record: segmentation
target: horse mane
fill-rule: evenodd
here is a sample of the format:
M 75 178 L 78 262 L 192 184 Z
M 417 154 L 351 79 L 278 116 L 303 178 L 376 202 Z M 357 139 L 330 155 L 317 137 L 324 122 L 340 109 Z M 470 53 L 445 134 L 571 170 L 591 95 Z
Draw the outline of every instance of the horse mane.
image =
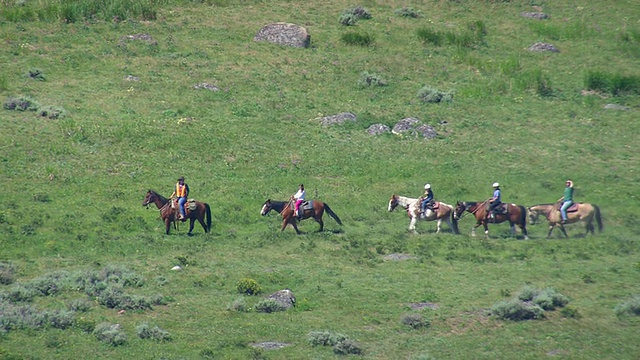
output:
M 152 189 L 149 189 L 149 192 L 151 192 L 159 198 L 163 202 L 168 202 L 168 199 L 156 191 Z

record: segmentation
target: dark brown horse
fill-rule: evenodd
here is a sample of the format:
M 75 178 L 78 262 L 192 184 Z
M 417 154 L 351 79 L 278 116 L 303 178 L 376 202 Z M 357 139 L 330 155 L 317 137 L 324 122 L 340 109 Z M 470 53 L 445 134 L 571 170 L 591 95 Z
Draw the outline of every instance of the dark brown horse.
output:
M 177 217 L 179 211 L 177 203 L 172 207 L 170 200 L 152 190 L 149 190 L 146 195 L 142 205 L 147 206 L 152 203 L 154 203 L 160 211 L 161 218 L 165 224 L 166 230 L 166 234 L 169 234 L 171 224 L 180 221 Z M 211 212 L 210 207 L 207 203 L 196 201 L 192 202 L 190 201 L 185 204 L 185 213 L 186 217 L 183 221 L 190 220 L 190 225 L 188 233 L 189 237 L 191 235 L 194 227 L 195 220 L 199 221 L 206 233 L 210 232 L 211 224 Z M 195 204 L 194 209 L 192 204 Z
M 301 233 L 297 226 L 297 219 L 294 215 L 293 206 L 293 201 L 291 200 L 287 202 L 283 201 L 276 201 L 269 199 L 262 205 L 261 215 L 264 216 L 268 214 L 271 210 L 274 210 L 281 214 L 283 220 L 281 230 L 283 232 L 287 225 L 291 224 L 297 233 Z M 309 218 L 313 218 L 320 226 L 319 232 L 323 231 L 324 225 L 322 218 L 325 211 L 341 226 L 342 222 L 326 203 L 316 200 L 312 200 L 312 208 L 302 210 L 306 204 L 300 204 L 300 209 L 303 213 L 302 220 Z
M 524 206 L 509 203 L 501 205 L 501 207 L 506 206 L 507 208 L 506 214 L 500 211 L 494 210 L 494 218 L 487 218 L 487 209 L 488 199 L 483 202 L 457 202 L 454 216 L 459 219 L 460 219 L 464 212 L 467 211 L 475 216 L 476 223 L 472 229 L 471 235 L 475 237 L 475 229 L 481 225 L 483 226 L 487 237 L 489 236 L 488 225 L 490 223 L 501 223 L 507 220 L 510 224 L 512 236 L 515 236 L 515 225 L 519 226 L 523 234 L 525 239 L 528 239 L 528 234 L 526 229 L 527 217 L 527 212 Z

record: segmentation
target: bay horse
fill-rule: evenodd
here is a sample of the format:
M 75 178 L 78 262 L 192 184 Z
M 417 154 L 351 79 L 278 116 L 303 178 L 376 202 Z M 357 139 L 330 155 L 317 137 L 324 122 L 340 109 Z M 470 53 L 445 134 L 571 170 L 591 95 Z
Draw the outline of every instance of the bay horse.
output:
M 494 209 L 494 218 L 487 218 L 487 206 L 489 199 L 482 202 L 462 202 L 458 201 L 455 208 L 455 212 L 454 216 L 458 219 L 460 219 L 465 211 L 467 211 L 475 216 L 476 222 L 472 229 L 471 235 L 476 237 L 475 229 L 481 225 L 483 226 L 487 238 L 489 237 L 488 224 L 491 223 L 501 223 L 507 221 L 509 222 L 512 236 L 515 236 L 516 232 L 514 225 L 518 225 L 522 232 L 525 240 L 529 239 L 526 227 L 527 219 L 526 220 L 527 212 L 525 206 L 509 203 L 505 203 L 500 207 L 507 206 L 507 214 L 499 213 Z
M 281 230 L 282 232 L 290 223 L 297 233 L 298 234 L 302 234 L 296 225 L 298 220 L 294 214 L 293 200 L 285 201 L 277 201 L 269 199 L 263 204 L 260 215 L 265 216 L 272 210 L 274 210 L 280 214 L 283 220 Z M 343 225 L 340 219 L 326 203 L 316 200 L 311 200 L 313 205 L 311 209 L 302 209 L 306 204 L 300 204 L 300 211 L 303 211 L 302 220 L 309 218 L 313 218 L 320 226 L 318 232 L 322 232 L 324 228 L 323 215 L 325 211 L 340 225 Z
M 170 227 L 171 223 L 177 223 L 179 211 L 177 203 L 173 208 L 170 200 L 152 190 L 148 190 L 142 205 L 147 206 L 152 203 L 154 203 L 160 211 L 161 218 L 165 224 L 166 234 L 168 235 L 170 231 Z M 211 212 L 209 204 L 198 201 L 194 201 L 195 205 L 195 209 L 191 210 L 190 208 L 191 200 L 185 204 L 185 219 L 181 221 L 191 220 L 188 235 L 191 237 L 195 221 L 198 220 L 207 234 L 210 231 L 211 227 Z
M 581 221 L 585 223 L 586 231 L 585 235 L 589 233 L 594 234 L 595 228 L 592 221 L 595 219 L 599 232 L 602 232 L 603 226 L 602 219 L 599 207 L 593 204 L 587 203 L 574 203 L 567 211 L 567 224 L 579 222 Z M 549 238 L 554 228 L 558 226 L 567 239 L 568 237 L 561 220 L 560 203 L 555 204 L 540 204 L 532 206 L 528 208 L 529 214 L 529 219 L 531 224 L 535 224 L 540 214 L 545 215 L 549 224 L 549 230 L 547 238 Z
M 444 220 L 452 230 L 454 234 L 459 234 L 457 220 L 454 216 L 454 206 L 441 202 L 435 202 L 434 209 L 427 208 L 424 218 L 425 221 L 432 221 L 437 220 L 437 228 L 436 233 L 441 232 L 441 225 Z M 420 199 L 406 197 L 393 194 L 389 200 L 388 209 L 389 212 L 393 211 L 398 205 L 405 209 L 410 219 L 409 230 L 416 234 L 415 224 L 420 217 Z

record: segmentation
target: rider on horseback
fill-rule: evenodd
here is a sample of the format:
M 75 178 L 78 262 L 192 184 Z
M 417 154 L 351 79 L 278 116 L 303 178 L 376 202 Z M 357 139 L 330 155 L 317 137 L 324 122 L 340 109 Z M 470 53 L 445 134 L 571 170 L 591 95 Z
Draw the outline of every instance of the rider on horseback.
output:
M 170 198 L 176 197 L 178 199 L 179 211 L 180 211 L 179 220 L 186 220 L 185 206 L 186 201 L 187 203 L 187 198 L 189 194 L 189 189 L 188 185 L 184 182 L 184 178 L 185 177 L 181 176 L 176 184 L 175 189 Z
M 433 201 L 434 201 L 434 197 L 433 193 L 431 189 L 431 186 L 428 182 L 424 187 L 425 190 L 424 195 L 422 198 L 421 205 L 421 218 L 425 218 L 426 216 L 426 212 L 427 208 L 432 209 Z
M 561 224 L 565 224 L 567 221 L 567 210 L 573 203 L 573 182 L 570 180 L 566 180 L 566 187 L 564 191 L 564 195 L 557 201 L 562 203 L 560 210 L 562 218 Z
M 300 184 L 299 187 L 298 191 L 292 197 L 296 200 L 295 205 L 295 216 L 297 216 L 298 220 L 302 219 L 302 214 L 299 209 L 301 204 L 304 202 L 306 193 L 305 189 L 303 184 Z
M 498 182 L 494 182 L 496 183 L 493 183 L 494 192 L 492 198 L 489 199 L 489 206 L 487 216 L 487 218 L 495 219 L 495 216 L 493 212 L 495 209 L 501 205 L 501 192 L 499 186 L 500 186 Z

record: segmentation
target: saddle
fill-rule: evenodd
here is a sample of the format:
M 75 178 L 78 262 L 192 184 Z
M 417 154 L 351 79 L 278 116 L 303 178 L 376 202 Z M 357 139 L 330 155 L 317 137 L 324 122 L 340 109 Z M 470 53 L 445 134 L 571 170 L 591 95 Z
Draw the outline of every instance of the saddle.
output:
M 186 203 L 185 204 L 185 210 L 193 211 L 197 209 L 196 200 L 194 199 L 188 199 Z M 178 201 L 177 197 L 176 199 L 173 199 L 171 203 L 171 207 L 174 209 L 179 209 Z
M 572 212 L 576 212 L 578 211 L 578 207 L 579 203 L 574 202 L 570 207 L 566 209 L 566 211 L 567 213 Z M 558 205 L 556 207 L 557 210 L 560 211 L 562 204 L 563 203 L 558 203 Z
M 504 215 L 508 214 L 508 207 L 506 203 L 502 203 L 496 207 L 493 211 L 494 214 L 499 215 Z
M 303 211 L 308 210 L 314 209 L 313 208 L 313 200 L 306 200 L 301 203 L 299 209 Z

